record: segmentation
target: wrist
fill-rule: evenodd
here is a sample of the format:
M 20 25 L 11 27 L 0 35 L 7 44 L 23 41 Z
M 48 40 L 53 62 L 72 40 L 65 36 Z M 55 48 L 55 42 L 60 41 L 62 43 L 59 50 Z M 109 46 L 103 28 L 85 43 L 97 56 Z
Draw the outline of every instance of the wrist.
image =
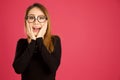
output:
M 34 37 L 30 39 L 35 40 L 36 40 L 36 37 Z
M 37 38 L 43 38 L 43 36 L 37 36 Z

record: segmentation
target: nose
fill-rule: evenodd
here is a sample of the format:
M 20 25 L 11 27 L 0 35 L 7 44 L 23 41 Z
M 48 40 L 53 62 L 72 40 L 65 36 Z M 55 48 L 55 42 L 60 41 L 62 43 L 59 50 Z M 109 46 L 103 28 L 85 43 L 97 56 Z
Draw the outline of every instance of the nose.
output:
M 37 17 L 36 19 L 35 17 L 34 24 L 39 24 L 38 19 L 37 21 Z

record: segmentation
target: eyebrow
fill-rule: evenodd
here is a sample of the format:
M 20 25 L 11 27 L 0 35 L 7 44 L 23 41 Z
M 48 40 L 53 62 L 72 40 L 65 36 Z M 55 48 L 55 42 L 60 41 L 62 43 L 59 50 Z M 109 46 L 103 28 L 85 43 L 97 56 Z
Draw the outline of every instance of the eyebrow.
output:
M 27 14 L 30 15 L 34 15 L 35 17 L 35 14 Z M 40 16 L 46 16 L 44 15 L 37 15 Z

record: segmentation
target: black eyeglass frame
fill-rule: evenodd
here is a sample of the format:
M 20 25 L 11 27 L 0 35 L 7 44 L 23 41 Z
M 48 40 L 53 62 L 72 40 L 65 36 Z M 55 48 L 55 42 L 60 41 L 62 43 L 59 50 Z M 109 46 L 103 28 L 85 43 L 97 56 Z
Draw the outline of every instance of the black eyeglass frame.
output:
M 29 22 L 29 21 L 27 22 L 32 23 L 36 21 L 36 19 L 39 23 L 43 23 L 48 19 L 46 18 L 48 17 L 44 16 L 41 17 L 45 17 L 45 21 L 41 22 L 40 22 L 38 18 L 42 16 L 37 16 L 37 19 L 34 15 L 34 21 L 33 22 Z M 28 17 L 30 16 L 26 16 L 25 19 L 28 20 Z

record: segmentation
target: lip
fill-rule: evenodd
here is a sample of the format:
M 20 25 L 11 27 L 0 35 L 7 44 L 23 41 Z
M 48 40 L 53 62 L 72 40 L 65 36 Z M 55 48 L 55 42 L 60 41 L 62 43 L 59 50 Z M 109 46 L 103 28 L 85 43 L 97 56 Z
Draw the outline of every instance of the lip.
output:
M 38 32 L 41 28 L 38 26 L 34 26 L 32 27 L 33 31 L 34 32 Z
M 31 28 L 36 29 L 40 29 L 42 27 L 38 26 L 34 26 Z
M 40 26 L 33 26 L 33 28 L 40 28 Z
M 34 27 L 31 29 L 40 29 L 42 28 L 38 28 Z

